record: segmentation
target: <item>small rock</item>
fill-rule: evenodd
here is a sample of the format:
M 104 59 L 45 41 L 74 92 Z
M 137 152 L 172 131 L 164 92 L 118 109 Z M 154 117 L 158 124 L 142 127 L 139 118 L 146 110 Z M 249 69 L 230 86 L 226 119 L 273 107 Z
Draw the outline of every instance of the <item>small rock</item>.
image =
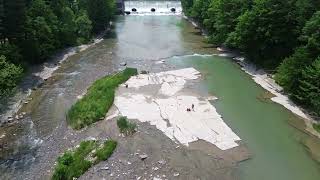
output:
M 113 174 L 113 173 L 111 173 L 110 175 L 112 178 Z
M 179 173 L 174 173 L 174 175 L 172 176 L 176 177 L 180 175 Z
M 25 100 L 24 104 L 28 104 L 30 102 L 26 101 Z
M 129 165 L 133 164 L 132 163 L 128 161 L 127 164 Z
M 17 115 L 16 114 L 15 119 L 19 120 L 19 116 Z
M 178 149 L 180 146 L 179 145 L 174 148 Z
M 103 170 L 109 170 L 109 167 L 105 166 L 107 167 L 103 167 L 99 169 Z
M 165 160 L 161 160 L 157 162 L 162 165 L 166 164 L 166 161 Z
M 26 112 L 23 112 L 20 114 L 25 115 L 26 115 Z
M 148 158 L 148 155 L 144 154 L 143 154 L 139 156 L 141 160 L 146 160 L 144 159 Z
M 125 62 L 120 63 L 121 66 L 126 66 L 128 64 Z

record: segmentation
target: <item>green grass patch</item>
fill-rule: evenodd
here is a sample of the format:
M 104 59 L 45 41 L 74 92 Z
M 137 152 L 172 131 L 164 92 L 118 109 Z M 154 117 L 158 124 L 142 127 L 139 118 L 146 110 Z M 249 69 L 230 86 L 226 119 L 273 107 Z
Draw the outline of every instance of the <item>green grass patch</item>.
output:
M 320 133 L 320 124 L 315 124 L 314 122 L 313 127 L 314 129 Z
M 124 133 L 126 135 L 132 135 L 135 131 L 136 133 L 136 124 L 132 122 L 129 122 L 126 117 L 121 117 L 117 120 L 117 124 L 121 133 Z
M 107 112 L 112 105 L 114 100 L 115 90 L 118 86 L 126 81 L 132 76 L 137 74 L 137 69 L 131 68 L 126 68 L 125 70 L 113 75 L 107 76 L 100 79 L 94 82 L 92 86 L 88 89 L 87 93 L 83 98 L 76 102 L 67 113 L 67 121 L 70 126 L 75 129 L 80 129 L 93 123 L 104 117 Z
M 106 160 L 111 156 L 117 145 L 117 142 L 112 140 L 108 140 L 103 143 L 99 143 L 98 141 L 90 140 L 81 142 L 79 147 L 73 150 L 65 152 L 63 155 L 58 158 L 56 167 L 55 168 L 54 173 L 52 177 L 53 180 L 71 180 L 79 177 L 87 171 L 91 166 L 100 162 L 101 161 Z

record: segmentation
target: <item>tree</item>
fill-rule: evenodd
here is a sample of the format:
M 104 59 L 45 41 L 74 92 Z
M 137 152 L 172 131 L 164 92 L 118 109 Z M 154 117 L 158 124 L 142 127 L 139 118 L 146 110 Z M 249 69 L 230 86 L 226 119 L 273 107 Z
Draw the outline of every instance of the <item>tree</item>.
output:
M 92 27 L 92 23 L 89 18 L 85 11 L 80 11 L 75 20 L 76 29 L 77 37 L 78 35 L 78 40 L 77 40 L 79 44 L 87 42 L 90 39 L 91 35 Z
M 319 77 L 320 67 L 320 56 L 319 58 L 320 50 L 320 33 L 319 29 L 320 25 L 320 10 L 313 15 L 302 30 L 302 34 L 299 38 L 302 44 L 302 46 L 296 49 L 295 53 L 291 56 L 285 59 L 279 67 L 277 71 L 276 78 L 277 82 L 284 87 L 285 91 L 289 93 L 292 98 L 297 102 L 306 106 L 313 110 L 320 116 L 319 104 L 320 105 L 319 89 L 320 87 L 319 83 L 320 75 Z
M 114 0 L 90 0 L 90 3 L 87 3 L 87 10 L 89 17 L 92 22 L 93 28 L 93 32 L 96 33 L 97 33 L 105 29 L 109 26 L 109 23 L 113 16 L 115 12 L 115 4 Z
M 208 11 L 208 17 L 213 21 L 207 20 L 207 27 L 210 28 L 210 39 L 212 43 L 217 44 L 223 44 L 226 40 L 229 34 L 229 33 L 233 32 L 238 22 L 238 17 L 241 15 L 252 6 L 252 1 L 250 0 L 212 0 L 211 3 L 210 7 Z
M 296 49 L 295 53 L 291 56 L 285 59 L 282 63 L 278 68 L 277 72 L 276 77 L 277 82 L 283 86 L 284 86 L 285 90 L 291 93 L 296 94 L 297 89 L 301 76 L 302 70 L 306 67 L 312 64 L 315 59 L 319 56 L 320 52 L 320 34 L 319 30 L 320 24 L 320 11 L 317 11 L 312 17 L 305 25 L 299 38 L 299 39 L 303 45 Z
M 15 43 L 19 43 L 20 40 L 24 38 L 25 32 L 26 12 L 26 7 L 25 0 L 4 0 L 4 22 L 3 20 L 4 28 L 4 35 L 10 42 Z
M 0 58 L 0 97 L 3 96 L 8 95 L 8 94 L 16 85 L 19 81 L 21 77 L 23 72 L 22 68 L 11 63 L 7 62 L 5 56 L 1 55 Z
M 0 0 L 0 43 L 4 43 L 5 39 L 4 34 L 4 21 L 3 23 L 4 19 L 4 14 L 5 16 L 4 7 L 4 0 Z
M 20 53 L 20 49 L 16 46 L 7 42 L 0 44 L 0 54 L 6 57 L 6 61 L 11 62 L 9 63 L 19 64 L 23 64 L 22 59 L 22 57 Z
M 297 27 L 297 21 L 292 14 L 294 12 L 295 8 L 294 4 L 290 1 L 268 0 L 256 0 L 251 10 L 247 11 L 239 17 L 239 22 L 236 27 L 234 32 L 232 32 L 228 38 L 227 43 L 230 46 L 240 48 L 247 56 L 252 61 L 266 67 L 274 68 L 281 62 L 283 58 L 291 54 L 298 42 L 297 39 L 299 35 Z
M 33 0 L 28 10 L 26 26 L 26 38 L 24 42 L 23 51 L 24 57 L 30 61 L 28 62 L 37 63 L 42 62 L 52 54 L 56 48 L 60 46 L 58 39 L 57 41 L 58 33 L 58 25 L 57 27 L 58 22 L 56 17 L 53 12 L 47 4 L 42 0 Z
M 192 10 L 193 4 L 194 1 L 192 0 L 182 0 L 181 2 L 184 13 L 185 14 L 188 16 L 190 15 Z
M 190 15 L 201 24 L 203 24 L 203 21 L 208 18 L 208 14 L 207 10 L 210 4 L 211 0 L 195 0 L 193 3 L 193 5 L 191 9 L 191 13 Z
M 316 114 L 320 115 L 320 64 L 320 55 L 311 65 L 302 70 L 302 75 L 298 89 L 297 94 L 294 96 L 302 103 L 308 105 L 311 109 L 315 111 Z
M 61 16 L 59 19 L 58 25 L 59 31 L 59 40 L 62 47 L 74 45 L 76 44 L 77 37 L 76 30 L 75 15 L 73 11 L 68 7 L 63 7 L 61 10 Z

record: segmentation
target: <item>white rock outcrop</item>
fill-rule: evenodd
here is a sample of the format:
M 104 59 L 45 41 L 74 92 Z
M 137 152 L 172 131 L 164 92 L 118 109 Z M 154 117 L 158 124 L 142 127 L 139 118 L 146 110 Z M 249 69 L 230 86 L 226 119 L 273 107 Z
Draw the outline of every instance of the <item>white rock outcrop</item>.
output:
M 209 101 L 213 97 L 202 98 L 185 94 L 181 91 L 188 80 L 194 80 L 200 78 L 200 73 L 193 68 L 187 68 L 178 70 L 157 73 L 143 74 L 130 78 L 126 83 L 130 89 L 131 88 L 139 89 L 139 91 L 118 91 L 114 103 L 122 116 L 126 116 L 131 119 L 137 119 L 143 122 L 148 122 L 152 125 L 154 125 L 166 135 L 173 140 L 188 146 L 189 143 L 199 140 L 199 139 L 204 140 L 215 145 L 219 148 L 223 150 L 229 149 L 238 146 L 237 141 L 241 139 L 226 125 L 221 117 L 217 112 L 215 108 Z M 148 85 L 160 85 L 157 94 L 153 95 L 148 95 L 142 91 Z M 192 104 L 194 105 L 194 112 L 191 108 Z M 187 111 L 187 107 L 191 109 L 191 111 Z

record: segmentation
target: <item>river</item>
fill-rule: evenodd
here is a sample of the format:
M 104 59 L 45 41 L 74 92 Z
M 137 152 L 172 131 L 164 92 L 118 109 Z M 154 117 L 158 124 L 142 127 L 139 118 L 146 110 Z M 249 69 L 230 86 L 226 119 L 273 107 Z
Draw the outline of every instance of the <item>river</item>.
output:
M 65 114 L 72 104 L 76 102 L 78 96 L 84 93 L 91 83 L 99 78 L 122 69 L 121 62 L 127 62 L 128 66 L 157 73 L 163 69 L 172 69 L 186 67 L 193 67 L 203 74 L 202 84 L 198 88 L 219 98 L 213 104 L 226 122 L 239 136 L 252 154 L 252 158 L 239 164 L 235 171 L 236 177 L 243 180 L 290 180 L 318 180 L 320 176 L 320 166 L 312 157 L 317 156 L 308 151 L 308 146 L 319 150 L 320 145 L 319 140 L 301 131 L 304 125 L 302 120 L 280 105 L 276 104 L 265 98 L 266 91 L 254 82 L 249 75 L 242 71 L 239 66 L 229 58 L 213 55 L 218 53 L 214 48 L 204 42 L 204 38 L 199 30 L 194 28 L 191 23 L 186 20 L 180 15 L 171 13 L 168 9 L 174 6 L 177 10 L 181 9 L 178 2 L 159 2 L 135 4 L 131 1 L 127 1 L 127 8 L 135 7 L 145 13 L 152 5 L 166 10 L 166 12 L 146 13 L 117 17 L 114 31 L 105 36 L 103 41 L 91 47 L 68 58 L 41 87 L 31 93 L 32 100 L 27 104 L 23 106 L 20 112 L 26 112 L 26 116 L 13 125 L 0 127 L 0 179 L 38 179 L 43 172 L 35 169 L 41 166 L 46 170 L 51 166 L 58 154 L 73 146 L 75 142 L 66 143 L 59 141 L 68 136 L 68 133 L 77 134 L 68 128 L 65 121 Z M 23 84 L 32 83 L 37 78 L 30 74 Z M 26 93 L 25 89 L 21 88 L 17 94 Z M 166 63 L 158 63 L 162 59 Z

